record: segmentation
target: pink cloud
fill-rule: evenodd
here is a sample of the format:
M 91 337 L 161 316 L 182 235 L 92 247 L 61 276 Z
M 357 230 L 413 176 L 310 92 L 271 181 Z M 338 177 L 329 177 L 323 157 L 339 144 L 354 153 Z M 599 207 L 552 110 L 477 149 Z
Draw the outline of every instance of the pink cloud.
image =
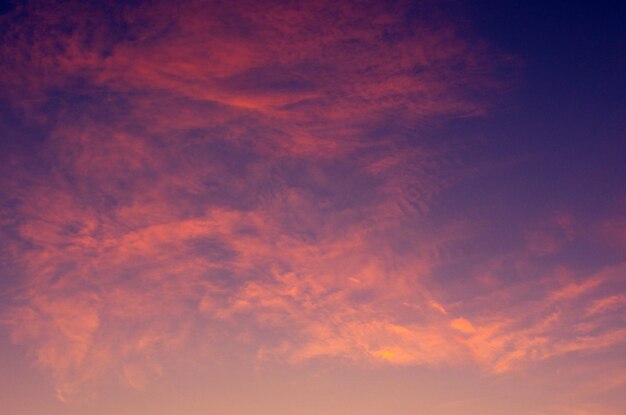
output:
M 404 10 L 388 9 L 375 1 L 359 7 L 332 2 L 220 5 L 197 1 L 187 7 L 161 1 L 153 7 L 123 6 L 113 21 L 126 29 L 91 27 L 104 18 L 100 11 L 85 4 L 72 16 L 61 6 L 43 11 L 25 5 L 25 19 L 11 28 L 16 40 L 0 53 L 8 59 L 7 96 L 34 124 L 46 120 L 46 139 L 12 162 L 13 175 L 1 179 L 18 202 L 9 213 L 17 221 L 4 243 L 19 278 L 14 302 L 2 316 L 15 342 L 26 345 L 35 362 L 54 376 L 60 399 L 69 400 L 113 378 L 132 388 L 142 389 L 188 353 L 201 362 L 213 350 L 230 350 L 241 360 L 283 361 L 298 364 L 313 360 L 343 359 L 358 365 L 426 365 L 475 364 L 490 373 L 509 371 L 572 353 L 591 353 L 622 346 L 626 336 L 618 321 L 624 296 L 606 293 L 618 284 L 625 267 L 617 264 L 577 276 L 565 267 L 540 265 L 538 257 L 556 253 L 577 236 L 574 218 L 559 214 L 520 236 L 527 243 L 523 250 L 463 268 L 465 298 L 449 296 L 455 278 L 441 270 L 458 259 L 457 246 L 471 246 L 480 236 L 480 222 L 437 216 L 437 196 L 469 174 L 455 145 L 421 142 L 414 126 L 440 117 L 481 115 L 490 110 L 489 95 L 504 89 L 494 72 L 513 59 L 499 54 L 471 35 L 462 35 L 452 21 L 426 17 L 404 24 Z M 512 271 L 539 275 L 519 285 L 501 276 Z M 58 28 L 66 17 L 71 31 Z M 44 104 L 57 99 L 54 111 Z

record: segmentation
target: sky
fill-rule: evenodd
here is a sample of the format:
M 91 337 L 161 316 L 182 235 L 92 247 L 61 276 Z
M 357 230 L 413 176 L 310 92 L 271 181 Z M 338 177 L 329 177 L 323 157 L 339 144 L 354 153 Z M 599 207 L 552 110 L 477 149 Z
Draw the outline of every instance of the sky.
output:
M 626 6 L 617 2 L 454 0 L 77 1 L 30 0 L 0 2 L 0 411 L 13 415 L 143 414 L 314 415 L 615 415 L 626 413 L 626 33 Z

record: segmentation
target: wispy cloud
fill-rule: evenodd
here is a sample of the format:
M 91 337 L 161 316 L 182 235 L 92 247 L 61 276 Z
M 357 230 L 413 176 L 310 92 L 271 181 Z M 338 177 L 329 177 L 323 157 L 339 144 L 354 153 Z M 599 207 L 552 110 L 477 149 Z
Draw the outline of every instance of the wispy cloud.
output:
M 438 271 L 458 256 L 456 249 L 478 240 L 482 224 L 459 217 L 436 219 L 436 197 L 469 174 L 460 145 L 429 141 L 418 128 L 440 117 L 484 115 L 490 108 L 490 97 L 506 88 L 496 73 L 513 62 L 439 14 L 411 14 L 403 4 L 320 2 L 237 2 L 230 5 L 214 2 L 140 4 L 114 7 L 77 4 L 55 5 L 31 2 L 2 23 L 6 28 L 2 59 L 6 61 L 3 97 L 24 122 L 38 125 L 40 137 L 26 150 L 6 156 L 2 186 L 11 199 L 3 208 L 4 249 L 17 283 L 2 318 L 15 342 L 26 344 L 35 361 L 54 375 L 60 399 L 69 399 L 102 380 L 120 379 L 131 388 L 142 388 L 153 377 L 164 373 L 164 364 L 185 352 L 202 354 L 193 345 L 202 344 L 204 349 L 238 349 L 240 359 L 279 360 L 296 364 L 314 359 L 344 359 L 357 364 L 437 365 L 473 362 L 494 373 L 569 353 L 601 351 L 624 343 L 623 295 L 609 292 L 621 284 L 624 265 L 609 266 L 580 275 L 541 262 L 577 237 L 574 216 L 562 214 L 518 235 L 525 242 L 518 252 L 468 266 L 465 299 L 457 300 L 443 294 L 453 281 Z M 484 275 L 507 273 L 509 263 L 534 269 L 528 284 L 511 284 Z

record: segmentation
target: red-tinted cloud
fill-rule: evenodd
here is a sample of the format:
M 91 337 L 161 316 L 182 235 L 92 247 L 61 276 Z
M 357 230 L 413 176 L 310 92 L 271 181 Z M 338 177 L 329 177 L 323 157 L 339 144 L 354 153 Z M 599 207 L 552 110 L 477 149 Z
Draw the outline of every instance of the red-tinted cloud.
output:
M 419 129 L 440 118 L 477 116 L 490 111 L 490 96 L 506 88 L 496 74 L 512 61 L 437 13 L 414 17 L 403 4 L 314 2 L 169 3 L 117 6 L 29 4 L 5 22 L 9 39 L 1 53 L 7 64 L 3 96 L 21 118 L 41 128 L 41 139 L 7 157 L 2 184 L 13 200 L 5 209 L 7 262 L 16 276 L 11 301 L 2 317 L 14 341 L 26 345 L 34 361 L 54 375 L 60 399 L 69 399 L 103 380 L 115 379 L 139 389 L 186 353 L 203 362 L 215 350 L 243 359 L 297 363 L 337 358 L 359 364 L 431 365 L 476 364 L 488 372 L 503 372 L 574 353 L 591 353 L 624 346 L 622 264 L 609 264 L 576 274 L 560 259 L 544 263 L 577 237 L 575 216 L 563 214 L 519 231 L 520 247 L 512 252 L 473 257 L 464 272 L 462 299 L 448 293 L 459 280 L 445 270 L 480 238 L 484 221 L 465 219 L 461 208 L 448 216 L 438 211 L 437 196 L 477 170 L 467 167 L 459 142 L 433 142 Z M 532 276 L 522 283 L 506 277 L 522 270 Z

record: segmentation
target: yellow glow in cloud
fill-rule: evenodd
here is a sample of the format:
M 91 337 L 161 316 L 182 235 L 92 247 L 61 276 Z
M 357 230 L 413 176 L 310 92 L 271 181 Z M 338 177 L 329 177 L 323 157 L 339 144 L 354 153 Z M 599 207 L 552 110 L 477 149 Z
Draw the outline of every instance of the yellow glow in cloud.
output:
M 464 318 L 458 318 L 451 321 L 450 325 L 452 328 L 465 334 L 472 334 L 476 332 L 476 329 L 472 323 L 468 320 Z

